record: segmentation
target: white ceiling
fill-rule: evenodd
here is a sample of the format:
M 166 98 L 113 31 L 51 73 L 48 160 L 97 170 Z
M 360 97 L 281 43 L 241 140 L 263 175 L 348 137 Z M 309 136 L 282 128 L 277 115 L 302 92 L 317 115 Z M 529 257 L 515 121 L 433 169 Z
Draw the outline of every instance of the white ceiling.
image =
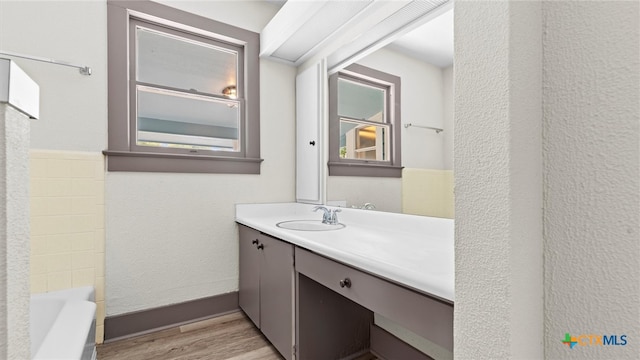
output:
M 401 52 L 440 67 L 447 67 L 453 65 L 453 8 L 442 14 L 416 29 L 408 33 L 399 39 L 388 45 L 388 48 Z

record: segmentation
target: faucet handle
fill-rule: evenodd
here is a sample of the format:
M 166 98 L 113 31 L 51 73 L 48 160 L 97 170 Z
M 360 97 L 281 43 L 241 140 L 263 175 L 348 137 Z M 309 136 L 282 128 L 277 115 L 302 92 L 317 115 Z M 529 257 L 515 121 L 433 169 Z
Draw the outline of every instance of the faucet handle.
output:
M 322 222 L 326 224 L 330 222 L 330 219 L 332 215 L 331 210 L 330 210 L 323 206 L 317 206 L 312 210 L 315 212 L 318 210 L 323 210 L 323 218 Z
M 329 211 L 326 207 L 322 206 L 315 206 L 313 209 L 314 212 L 317 212 L 319 210 L 323 210 L 326 214 L 326 212 L 330 212 Z
M 334 225 L 339 223 L 337 215 L 338 212 L 341 212 L 341 209 L 334 209 L 333 211 L 332 209 L 329 219 L 329 224 L 330 224 Z

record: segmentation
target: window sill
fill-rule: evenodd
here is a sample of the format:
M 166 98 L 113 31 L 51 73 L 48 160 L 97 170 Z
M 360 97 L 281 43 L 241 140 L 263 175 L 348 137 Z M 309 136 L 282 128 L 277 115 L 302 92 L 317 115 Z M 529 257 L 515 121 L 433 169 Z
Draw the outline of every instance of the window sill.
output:
M 374 177 L 386 177 L 401 178 L 403 166 L 385 165 L 381 164 L 359 163 L 328 162 L 329 176 L 351 176 Z
M 257 158 L 247 158 L 219 157 L 195 155 L 152 153 L 142 152 L 114 151 L 106 150 L 102 153 L 107 156 L 107 171 L 150 172 L 191 173 L 209 173 L 232 174 L 260 174 L 260 166 L 263 159 Z

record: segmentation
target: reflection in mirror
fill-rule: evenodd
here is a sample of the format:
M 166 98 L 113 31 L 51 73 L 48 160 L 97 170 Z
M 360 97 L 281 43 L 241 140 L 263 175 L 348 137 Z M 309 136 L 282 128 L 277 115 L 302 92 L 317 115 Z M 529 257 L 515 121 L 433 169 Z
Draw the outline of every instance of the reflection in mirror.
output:
M 338 112 L 339 116 L 348 118 L 380 122 L 385 122 L 385 103 L 386 91 L 385 89 L 372 86 L 359 82 L 346 79 L 342 77 L 338 79 Z
M 426 23 L 384 47 L 357 60 L 357 64 L 401 77 L 401 104 L 402 122 L 445 129 L 440 133 L 415 126 L 401 129 L 402 145 L 402 179 L 340 176 L 327 176 L 327 202 L 362 208 L 365 203 L 375 204 L 376 210 L 453 218 L 453 39 L 453 10 L 449 9 L 432 18 Z M 347 134 L 351 130 L 354 150 L 357 145 L 355 134 L 361 134 L 352 123 L 341 120 L 341 151 L 346 157 Z M 379 127 L 372 121 L 369 125 L 377 129 L 375 138 L 373 129 L 367 133 L 370 137 L 360 136 L 360 147 L 372 147 L 373 142 L 366 143 L 365 139 L 384 139 L 385 129 Z M 353 117 L 369 119 L 377 109 L 372 106 L 370 112 L 362 111 Z
M 358 122 L 353 122 L 342 117 L 340 120 L 340 158 L 384 161 L 388 161 L 388 126 L 382 125 L 375 125 Z
M 365 160 L 388 161 L 389 125 L 380 125 L 387 122 L 386 115 L 386 89 L 373 86 L 364 83 L 343 78 L 338 78 L 338 104 L 337 109 L 340 122 L 340 138 L 339 157 L 345 159 L 356 159 Z
M 329 149 L 328 176 L 389 177 L 401 177 L 402 168 L 401 132 L 400 100 L 401 94 L 400 78 L 386 72 L 357 64 L 353 64 L 330 76 L 328 90 L 328 117 L 329 125 L 328 142 Z

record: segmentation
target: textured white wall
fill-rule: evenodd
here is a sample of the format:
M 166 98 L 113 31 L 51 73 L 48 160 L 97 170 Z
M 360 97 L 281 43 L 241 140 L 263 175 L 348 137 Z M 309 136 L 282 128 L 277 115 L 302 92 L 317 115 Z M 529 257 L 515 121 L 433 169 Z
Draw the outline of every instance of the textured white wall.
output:
M 8 298 L 6 296 L 7 291 L 8 269 L 5 264 L 7 259 L 6 222 L 7 213 L 6 204 L 7 198 L 6 179 L 6 155 L 3 151 L 0 155 L 0 200 L 3 204 L 0 208 L 0 259 L 2 262 L 0 269 L 0 295 L 0 356 L 6 359 L 8 351 L 8 339 L 7 326 L 8 322 L 7 315 Z M 3 129 L 6 119 L 6 104 L 0 104 L 0 124 Z M 4 147 L 6 143 L 4 130 L 0 130 L 0 144 Z
M 589 2 L 575 1 L 475 3 L 457 0 L 455 12 L 456 54 L 455 134 L 456 202 L 456 275 L 455 358 L 541 358 L 556 359 L 637 359 L 639 351 L 640 315 L 640 131 L 640 6 L 639 2 Z M 628 335 L 626 346 L 579 345 L 572 350 L 561 342 L 566 334 L 577 335 Z M 542 290 L 537 272 L 543 273 Z
M 276 62 L 261 60 L 261 156 L 265 159 L 261 168 L 261 175 L 249 175 L 126 173 L 112 172 L 107 174 L 106 185 L 107 220 L 106 263 L 106 300 L 108 316 L 211 296 L 237 290 L 238 278 L 237 228 L 234 221 L 236 203 L 284 202 L 295 201 L 295 117 L 294 88 L 296 69 Z
M 12 107 L 0 102 L 0 297 L 0 359 L 30 359 L 29 311 L 30 301 L 29 276 L 29 227 L 29 130 L 31 121 Z
M 545 234 L 545 354 L 548 359 L 637 359 L 640 353 L 640 81 L 640 5 L 637 1 L 603 2 L 562 1 L 558 2 L 544 2 L 544 145 L 545 195 L 544 212 Z M 567 332 L 575 336 L 583 334 L 627 334 L 627 346 L 578 346 L 571 350 L 559 342 Z
M 542 269 L 541 68 L 541 27 L 539 2 L 478 2 L 456 1 L 454 13 L 455 53 L 454 65 L 455 71 L 455 202 L 456 228 L 455 232 L 456 300 L 454 319 L 454 357 L 461 359 L 541 358 L 543 354 Z
M 448 170 L 453 170 L 454 138 L 454 90 L 453 86 L 454 72 L 453 66 L 451 66 L 443 69 L 442 70 L 443 112 L 443 128 L 444 130 L 442 134 L 443 138 L 443 169 Z

